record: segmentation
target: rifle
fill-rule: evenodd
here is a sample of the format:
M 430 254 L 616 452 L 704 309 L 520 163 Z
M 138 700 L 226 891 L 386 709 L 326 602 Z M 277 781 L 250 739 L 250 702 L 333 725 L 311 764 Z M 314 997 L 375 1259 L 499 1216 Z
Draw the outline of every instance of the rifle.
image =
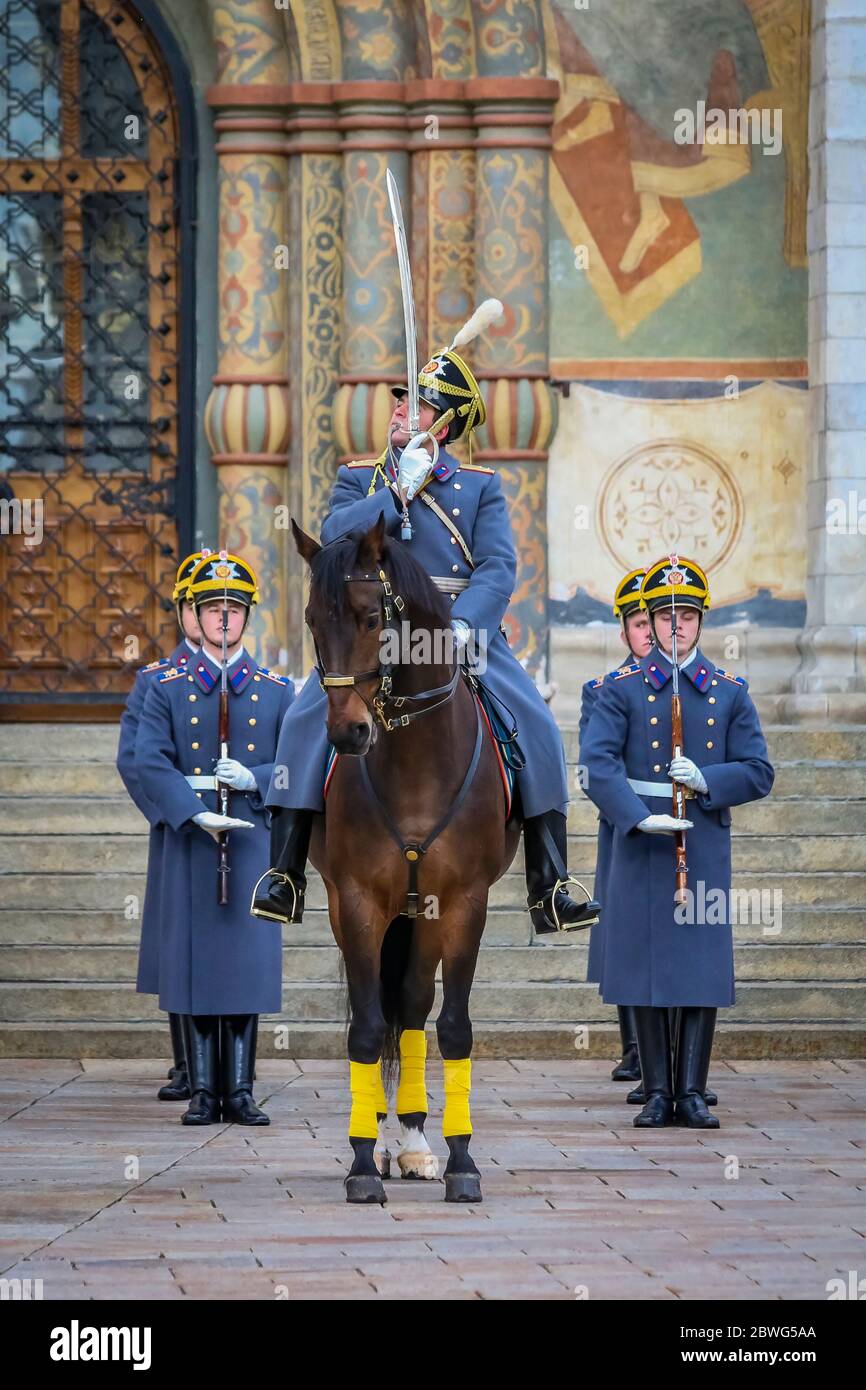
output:
M 672 687 L 671 718 L 672 730 L 672 759 L 683 755 L 682 710 L 680 697 L 676 626 L 675 594 L 671 591 Z M 684 830 L 677 830 L 674 835 L 676 884 L 675 903 L 682 904 L 686 903 L 687 880 L 686 843 Z M 685 787 L 673 780 L 673 816 L 678 819 L 686 819 L 685 798 Z
M 218 734 L 219 746 L 219 757 L 223 759 L 229 757 L 229 706 L 227 672 L 227 644 L 228 610 L 227 595 L 222 612 L 222 652 L 220 686 Z M 221 831 L 218 836 L 218 866 L 217 873 L 218 905 L 223 906 L 228 905 L 229 899 L 228 831 Z M 229 815 L 229 785 L 217 781 L 216 786 L 219 812 L 223 815 Z

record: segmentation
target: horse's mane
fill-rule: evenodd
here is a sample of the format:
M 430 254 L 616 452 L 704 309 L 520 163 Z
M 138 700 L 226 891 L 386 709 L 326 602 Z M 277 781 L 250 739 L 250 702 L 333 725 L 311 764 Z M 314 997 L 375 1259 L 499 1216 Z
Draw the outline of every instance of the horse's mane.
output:
M 421 565 L 412 556 L 408 546 L 386 536 L 384 540 L 382 568 L 388 576 L 395 594 L 401 597 L 409 610 L 429 621 L 430 626 L 439 625 L 447 629 L 451 623 L 449 606 Z M 322 547 L 311 563 L 311 595 L 314 590 L 329 611 L 341 617 L 347 610 L 348 588 L 344 578 L 358 568 L 358 555 L 365 533 L 357 532 Z

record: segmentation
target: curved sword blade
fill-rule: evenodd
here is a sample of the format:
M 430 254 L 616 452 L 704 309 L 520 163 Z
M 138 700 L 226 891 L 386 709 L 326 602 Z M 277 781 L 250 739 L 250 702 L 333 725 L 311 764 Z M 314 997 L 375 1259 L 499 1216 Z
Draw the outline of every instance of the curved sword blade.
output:
M 419 431 L 420 408 L 418 378 L 416 324 L 410 261 L 398 188 L 391 170 L 387 169 L 386 180 L 391 213 L 394 229 L 404 314 L 406 345 L 409 414 L 408 429 L 411 436 Z

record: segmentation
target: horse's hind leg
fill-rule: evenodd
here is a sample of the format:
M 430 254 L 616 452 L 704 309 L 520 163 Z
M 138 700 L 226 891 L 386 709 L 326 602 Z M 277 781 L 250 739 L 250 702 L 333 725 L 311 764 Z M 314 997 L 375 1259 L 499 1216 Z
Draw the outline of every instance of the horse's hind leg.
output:
M 439 957 L 438 947 L 433 939 L 433 931 L 426 924 L 422 927 L 417 925 L 413 934 L 412 954 L 401 992 L 400 1017 L 402 1028 L 400 1039 L 400 1076 L 395 1108 L 402 1129 L 398 1161 L 401 1177 L 408 1179 L 435 1180 L 438 1176 L 438 1160 L 431 1150 L 423 1130 L 428 1112 L 428 1101 L 426 1089 L 426 1039 L 424 1027 L 433 1004 L 435 991 L 435 973 Z
M 354 947 L 360 935 L 347 930 L 344 937 L 344 951 L 352 1017 L 348 1032 L 348 1046 L 352 1105 L 349 1124 L 349 1138 L 355 1159 L 345 1181 L 347 1202 L 385 1204 L 387 1200 L 374 1153 L 379 1132 L 379 1117 L 383 1097 L 381 1059 L 386 1027 L 379 994 L 379 938 L 369 931 L 361 939 L 368 943 L 375 940 L 375 951 L 369 944 L 359 951 Z
M 482 927 L 473 943 L 463 936 L 458 952 L 451 956 L 446 946 L 443 952 L 443 1004 L 437 1022 L 437 1034 L 443 1062 L 445 1101 L 443 1117 L 443 1134 L 449 1147 L 449 1158 L 445 1171 L 445 1201 L 450 1202 L 480 1202 L 482 1198 L 480 1173 L 468 1151 L 472 1132 L 470 1113 L 472 1029 L 469 1014 L 469 999 Z

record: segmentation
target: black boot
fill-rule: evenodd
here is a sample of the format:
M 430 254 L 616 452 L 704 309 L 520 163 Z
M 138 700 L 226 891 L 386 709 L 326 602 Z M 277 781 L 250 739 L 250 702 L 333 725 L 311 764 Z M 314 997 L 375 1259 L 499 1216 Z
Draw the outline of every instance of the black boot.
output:
M 539 935 L 590 927 L 599 920 L 600 904 L 587 896 L 587 902 L 575 903 L 564 890 L 564 882 L 578 882 L 569 876 L 567 869 L 567 823 L 565 815 L 557 811 L 550 811 L 542 815 L 525 818 L 523 825 L 524 848 L 528 902 L 533 927 Z
M 224 1120 L 240 1124 L 261 1126 L 270 1124 L 270 1117 L 255 1104 L 252 1092 L 256 1053 L 258 1014 L 221 1016 L 220 1025 L 222 1113 Z
M 314 811 L 307 809 L 275 808 L 272 812 L 270 857 L 272 866 L 255 887 L 250 911 L 253 915 L 285 923 L 299 924 L 302 920 L 306 885 L 305 868 L 308 854 Z
M 218 1123 L 220 1119 L 219 1076 L 219 1015 L 182 1015 L 190 1082 L 191 1099 L 189 1107 L 182 1117 L 182 1124 L 200 1126 Z
M 718 1129 L 719 1119 L 708 1112 L 704 1094 L 715 1028 L 716 1012 L 715 1008 L 685 1007 L 680 1010 L 677 1044 L 675 1083 L 675 1121 L 678 1125 L 704 1129 Z
M 162 1086 L 156 1094 L 159 1101 L 174 1101 L 189 1100 L 190 1093 L 184 1043 L 183 1027 L 180 1015 L 173 1013 L 168 1014 L 174 1061 L 174 1065 L 169 1071 L 169 1084 Z
M 617 1008 L 621 1038 L 621 1061 L 612 1069 L 611 1078 L 616 1081 L 627 1081 L 640 1080 L 641 1075 L 635 1026 L 633 1007 L 620 1005 Z
M 664 1127 L 673 1123 L 674 1110 L 672 1076 L 671 1044 L 668 1013 L 666 1009 L 647 1006 L 635 1006 L 634 1013 L 643 1082 L 646 1099 L 643 1109 L 634 1121 L 635 1127 Z
M 676 1073 L 680 1012 L 680 1008 L 671 1008 L 669 1012 L 673 1053 L 673 1062 L 674 1076 Z M 627 1103 L 632 1104 L 644 1105 L 646 1099 L 642 1082 L 627 1094 Z M 707 1106 L 716 1106 L 718 1101 L 717 1094 L 707 1086 L 704 1091 L 704 1100 Z

